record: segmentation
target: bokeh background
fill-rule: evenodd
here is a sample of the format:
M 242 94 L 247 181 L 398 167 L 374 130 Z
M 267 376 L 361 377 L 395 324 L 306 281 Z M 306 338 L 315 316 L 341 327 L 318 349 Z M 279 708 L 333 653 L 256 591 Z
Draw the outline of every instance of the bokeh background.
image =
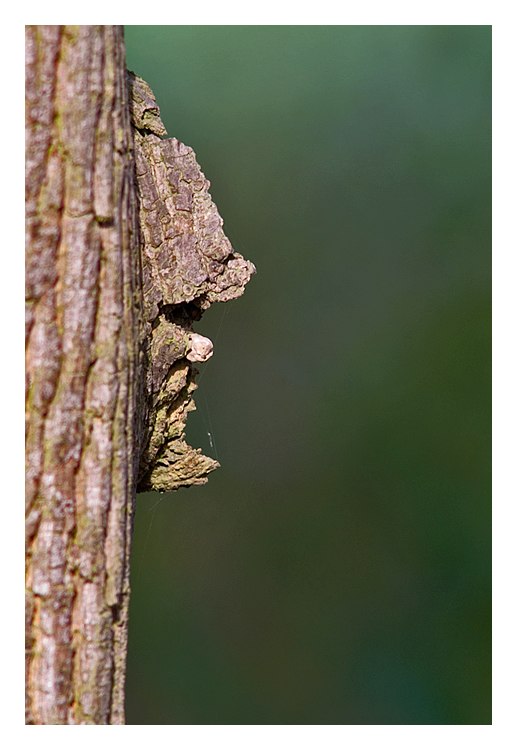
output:
M 138 496 L 134 536 L 127 695 L 128 724 L 487 724 L 491 722 L 490 661 L 490 355 L 491 27 L 481 26 L 130 26 L 126 28 L 127 65 L 151 84 L 169 133 L 194 148 L 235 249 L 256 264 L 257 270 L 241 299 L 209 309 L 196 329 L 215 340 L 215 355 L 203 368 L 187 432 L 188 441 L 223 464 L 206 485 L 164 495 Z

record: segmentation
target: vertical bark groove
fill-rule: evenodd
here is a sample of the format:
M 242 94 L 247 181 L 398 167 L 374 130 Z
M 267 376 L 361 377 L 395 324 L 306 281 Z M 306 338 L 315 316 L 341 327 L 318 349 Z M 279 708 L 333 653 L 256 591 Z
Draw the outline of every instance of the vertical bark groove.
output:
M 126 643 L 125 628 L 129 590 L 128 563 L 135 476 L 134 416 L 142 310 L 137 217 L 122 27 L 26 27 L 27 62 L 27 251 L 27 558 L 28 640 L 27 669 L 27 721 L 31 723 L 122 723 Z

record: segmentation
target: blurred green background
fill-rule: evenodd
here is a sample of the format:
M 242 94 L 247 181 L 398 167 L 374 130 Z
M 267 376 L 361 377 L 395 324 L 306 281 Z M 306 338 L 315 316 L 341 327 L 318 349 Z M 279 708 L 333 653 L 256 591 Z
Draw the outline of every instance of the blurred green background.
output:
M 204 367 L 187 431 L 188 441 L 222 463 L 206 485 L 163 496 L 152 494 L 138 496 L 134 536 L 127 695 L 128 724 L 487 724 L 491 722 L 490 661 L 490 456 L 491 26 L 130 26 L 126 27 L 127 65 L 151 84 L 169 133 L 194 148 L 234 248 L 256 264 L 258 271 L 241 299 L 209 309 L 196 329 L 215 340 L 215 356 Z

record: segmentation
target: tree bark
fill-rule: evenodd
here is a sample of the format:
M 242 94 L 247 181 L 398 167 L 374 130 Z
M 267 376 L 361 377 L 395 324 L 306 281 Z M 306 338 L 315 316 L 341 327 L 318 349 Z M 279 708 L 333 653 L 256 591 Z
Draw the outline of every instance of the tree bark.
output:
M 239 297 L 255 268 L 232 250 L 192 150 L 166 135 L 154 97 L 146 82 L 126 72 L 123 28 L 116 26 L 26 26 L 26 691 L 26 722 L 34 724 L 124 724 L 124 685 L 126 664 L 131 534 L 136 488 L 163 491 L 205 482 L 207 473 L 219 465 L 184 442 L 184 421 L 191 408 L 196 372 L 191 363 L 205 360 L 211 354 L 211 343 L 194 333 L 192 325 L 212 303 Z

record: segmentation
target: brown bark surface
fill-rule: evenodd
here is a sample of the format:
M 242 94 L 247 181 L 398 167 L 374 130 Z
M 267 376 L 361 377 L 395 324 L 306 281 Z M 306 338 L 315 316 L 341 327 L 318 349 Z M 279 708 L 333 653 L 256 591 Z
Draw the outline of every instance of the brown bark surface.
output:
M 233 252 L 192 151 L 174 139 L 161 140 L 165 133 L 152 92 L 142 80 L 126 74 L 123 29 L 117 26 L 26 26 L 26 390 L 26 722 L 38 724 L 123 724 L 131 531 L 136 488 L 166 490 L 206 481 L 206 474 L 218 465 L 185 444 L 183 433 L 186 414 L 192 407 L 195 373 L 196 343 L 191 325 L 213 301 L 224 301 L 240 295 L 255 268 Z
M 193 150 L 174 138 L 162 139 L 166 134 L 154 96 L 147 83 L 132 73 L 128 73 L 140 212 L 140 224 L 143 236 L 142 263 L 143 271 L 145 340 L 149 345 L 146 391 L 148 396 L 143 421 L 142 452 L 139 473 L 139 490 L 174 490 L 181 486 L 204 483 L 208 473 L 220 465 L 187 445 L 183 436 L 186 414 L 194 408 L 192 397 L 196 372 L 190 361 L 204 361 L 193 353 L 193 324 L 213 302 L 225 302 L 241 295 L 255 268 L 233 249 L 222 228 L 223 222 L 208 192 L 210 185 L 197 163 Z

